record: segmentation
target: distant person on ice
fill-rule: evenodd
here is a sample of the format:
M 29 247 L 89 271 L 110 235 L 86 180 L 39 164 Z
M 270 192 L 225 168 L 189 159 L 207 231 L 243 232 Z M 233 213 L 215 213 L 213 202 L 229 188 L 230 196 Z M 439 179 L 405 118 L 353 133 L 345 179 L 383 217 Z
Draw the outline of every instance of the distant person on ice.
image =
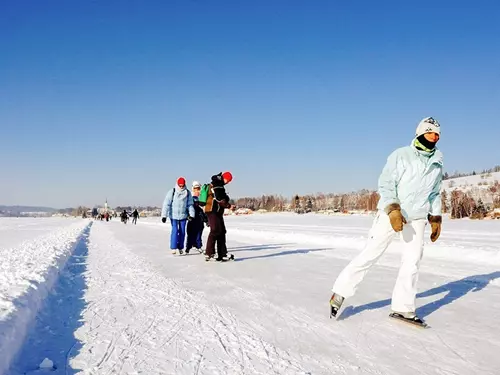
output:
M 127 223 L 129 217 L 128 214 L 126 210 L 122 210 L 124 211 L 121 214 L 121 220 L 124 224 L 128 224 Z M 106 213 L 106 220 L 108 220 L 109 215 L 110 214 Z
M 348 264 L 338 277 L 332 289 L 333 293 L 330 301 L 332 316 L 336 316 L 344 299 L 353 296 L 370 267 L 374 265 L 392 241 L 396 233 L 401 233 L 401 245 L 402 261 L 392 296 L 392 317 L 418 324 L 424 323 L 416 314 L 416 304 L 417 284 L 420 261 L 423 255 L 424 231 L 428 220 L 432 230 L 430 238 L 433 243 L 440 237 L 442 219 L 441 214 L 441 198 L 440 191 L 442 179 L 443 155 L 435 146 L 440 138 L 440 124 L 430 116 L 422 120 L 418 125 L 415 136 L 410 145 L 396 150 L 390 155 L 378 181 L 378 192 L 380 196 L 377 213 L 364 250 Z
M 136 225 L 137 224 L 137 220 L 139 216 L 139 214 L 136 208 L 132 213 L 132 217 L 133 219 L 132 223 Z
M 187 228 L 187 233 L 186 254 L 194 247 L 201 253 L 203 244 L 202 243 L 202 236 L 204 228 L 204 224 L 208 223 L 208 219 L 202 208 L 200 207 L 199 202 L 198 196 L 193 197 L 195 213 L 194 218 L 188 219 Z
M 187 219 L 195 217 L 195 212 L 193 204 L 193 198 L 191 193 L 185 186 L 186 182 L 184 178 L 180 177 L 177 181 L 176 186 L 168 192 L 163 203 L 162 214 L 162 223 L 166 222 L 167 217 L 170 219 L 172 227 L 170 246 L 173 255 L 178 251 L 182 255 L 184 247 Z
M 207 241 L 206 252 L 206 259 L 207 261 L 214 257 L 216 244 L 217 246 L 217 261 L 227 260 L 226 232 L 227 233 L 224 221 L 224 212 L 226 208 L 231 208 L 230 199 L 225 190 L 224 186 L 232 181 L 232 176 L 230 172 L 224 172 L 211 177 L 210 192 L 205 207 L 205 212 L 208 217 L 208 221 L 210 228 L 210 233 Z

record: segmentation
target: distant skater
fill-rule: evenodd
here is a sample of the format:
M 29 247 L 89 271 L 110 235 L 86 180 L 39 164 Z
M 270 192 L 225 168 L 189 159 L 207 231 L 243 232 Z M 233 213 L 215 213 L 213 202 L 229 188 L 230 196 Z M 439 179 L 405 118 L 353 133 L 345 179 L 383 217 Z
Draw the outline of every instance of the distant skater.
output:
M 127 210 L 123 210 L 123 212 L 121 214 L 121 220 L 124 224 L 128 224 L 127 223 L 129 217 L 127 212 L 125 211 Z M 108 219 L 109 218 L 105 219 L 108 220 Z M 107 213 L 106 215 L 108 215 Z
M 135 226 L 137 224 L 137 220 L 139 216 L 139 214 L 136 208 L 132 213 L 132 218 L 133 218 L 132 222 Z

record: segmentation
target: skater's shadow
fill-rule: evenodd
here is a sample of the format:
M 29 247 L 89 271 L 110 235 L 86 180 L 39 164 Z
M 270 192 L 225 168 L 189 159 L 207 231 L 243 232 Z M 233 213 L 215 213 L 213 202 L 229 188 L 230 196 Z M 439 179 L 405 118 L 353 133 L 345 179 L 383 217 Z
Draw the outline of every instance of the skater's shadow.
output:
M 423 298 L 432 296 L 438 294 L 447 292 L 447 294 L 439 300 L 427 304 L 418 308 L 417 310 L 417 314 L 422 317 L 426 317 L 444 306 L 452 303 L 470 292 L 477 292 L 483 290 L 492 281 L 500 277 L 500 270 L 492 273 L 472 276 L 437 287 L 417 295 L 418 298 Z
M 277 253 L 273 253 L 264 255 L 254 256 L 239 258 L 235 259 L 235 261 L 242 261 L 247 260 L 262 259 L 274 257 L 275 257 L 298 254 L 306 254 L 314 252 L 333 250 L 333 248 L 320 248 L 316 249 L 302 249 L 290 250 L 282 251 Z
M 470 292 L 475 292 L 483 290 L 491 281 L 500 278 L 500 270 L 489 274 L 477 275 L 471 276 L 436 287 L 424 292 L 417 294 L 417 298 L 423 298 L 432 296 L 443 293 L 447 294 L 440 299 L 429 303 L 417 309 L 417 315 L 423 318 L 430 315 L 442 307 L 451 304 L 455 301 L 463 297 Z M 386 299 L 355 307 L 351 306 L 347 307 L 337 319 L 342 320 L 360 313 L 367 310 L 374 310 L 391 305 L 391 299 Z
M 292 244 L 289 243 L 285 243 L 281 244 L 274 244 L 252 245 L 244 246 L 234 247 L 230 249 L 229 248 L 230 252 L 247 251 L 248 251 L 269 250 L 283 248 L 281 247 L 287 246 Z

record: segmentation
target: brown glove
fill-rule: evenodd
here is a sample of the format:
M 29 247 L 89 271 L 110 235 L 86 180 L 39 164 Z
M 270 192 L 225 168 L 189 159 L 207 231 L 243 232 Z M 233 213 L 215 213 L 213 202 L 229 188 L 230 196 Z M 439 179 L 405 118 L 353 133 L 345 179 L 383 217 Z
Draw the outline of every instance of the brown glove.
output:
M 441 230 L 442 218 L 443 217 L 439 216 L 428 215 L 428 220 L 431 225 L 431 230 L 432 230 L 430 238 L 432 242 L 434 242 L 439 238 Z
M 385 210 L 389 217 L 390 221 L 392 227 L 395 232 L 401 232 L 403 229 L 403 225 L 407 223 L 406 219 L 404 217 L 401 212 L 401 208 L 399 204 L 395 203 L 388 205 Z

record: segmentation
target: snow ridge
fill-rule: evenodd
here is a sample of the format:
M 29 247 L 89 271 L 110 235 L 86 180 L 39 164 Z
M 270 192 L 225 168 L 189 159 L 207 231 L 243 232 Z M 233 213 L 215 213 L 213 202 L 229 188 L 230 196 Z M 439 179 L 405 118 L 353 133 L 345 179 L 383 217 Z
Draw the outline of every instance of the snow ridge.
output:
M 31 241 L 26 242 L 17 247 L 8 249 L 0 249 L 0 296 L 0 373 L 4 373 L 20 348 L 29 329 L 46 296 L 51 289 L 66 261 L 73 250 L 83 230 L 90 227 L 87 221 L 81 221 L 70 226 L 56 231 Z

